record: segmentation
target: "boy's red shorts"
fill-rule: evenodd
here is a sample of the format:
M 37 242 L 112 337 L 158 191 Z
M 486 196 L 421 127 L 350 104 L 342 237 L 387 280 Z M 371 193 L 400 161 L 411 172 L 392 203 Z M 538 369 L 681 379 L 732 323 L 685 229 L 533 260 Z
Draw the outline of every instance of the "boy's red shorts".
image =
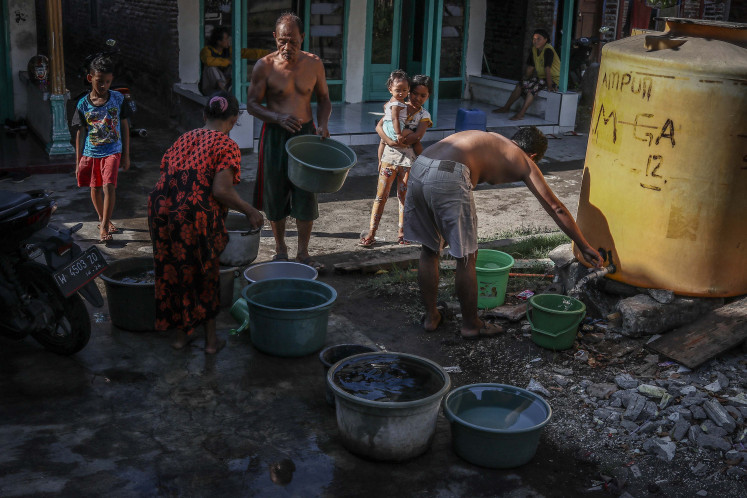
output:
M 79 187 L 89 186 L 92 187 L 101 187 L 107 184 L 112 184 L 116 187 L 121 154 L 117 153 L 112 155 L 100 158 L 94 158 L 85 156 L 81 156 L 77 171 L 77 181 Z

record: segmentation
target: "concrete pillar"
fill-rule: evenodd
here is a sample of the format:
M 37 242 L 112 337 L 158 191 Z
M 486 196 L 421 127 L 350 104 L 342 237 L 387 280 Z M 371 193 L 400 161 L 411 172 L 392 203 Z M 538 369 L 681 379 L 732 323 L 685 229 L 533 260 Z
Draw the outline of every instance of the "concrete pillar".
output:
M 50 71 L 48 81 L 50 94 L 49 99 L 52 116 L 52 125 L 51 142 L 47 144 L 47 150 L 50 156 L 74 154 L 75 150 L 70 143 L 71 138 L 67 124 L 65 103 L 69 96 L 65 87 L 65 81 L 61 0 L 47 0 L 47 24 L 48 48 L 50 63 Z

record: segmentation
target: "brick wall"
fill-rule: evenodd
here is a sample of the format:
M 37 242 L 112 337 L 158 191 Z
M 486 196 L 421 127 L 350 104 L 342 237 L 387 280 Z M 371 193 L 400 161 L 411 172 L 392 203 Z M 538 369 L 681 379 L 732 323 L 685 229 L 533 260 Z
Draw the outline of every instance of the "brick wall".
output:
M 487 1 L 485 37 L 484 46 L 483 74 L 515 79 L 519 79 L 522 75 L 526 53 L 524 46 L 527 28 L 525 24 L 527 12 L 527 0 L 518 0 L 509 2 Z
M 125 75 L 115 75 L 115 79 L 129 84 L 137 101 L 152 107 L 167 109 L 172 83 L 178 79 L 178 36 L 177 21 L 178 11 L 177 0 L 62 0 L 64 44 L 67 72 L 76 73 L 86 55 L 101 49 L 108 38 L 115 39 L 120 49 Z M 37 0 L 37 11 L 44 13 L 46 9 L 44 0 Z M 68 74 L 69 81 L 76 74 Z

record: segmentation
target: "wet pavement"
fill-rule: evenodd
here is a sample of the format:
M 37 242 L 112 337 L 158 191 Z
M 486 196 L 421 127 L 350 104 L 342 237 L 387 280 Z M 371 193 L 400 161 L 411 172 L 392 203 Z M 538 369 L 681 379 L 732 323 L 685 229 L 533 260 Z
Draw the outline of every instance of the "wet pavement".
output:
M 582 491 L 568 476 L 585 470 L 584 463 L 571 460 L 550 445 L 541 445 L 535 460 L 517 470 L 490 470 L 471 465 L 452 453 L 448 421 L 439 413 L 433 445 L 425 455 L 403 463 L 373 462 L 351 454 L 342 446 L 333 408 L 326 404 L 322 365 L 316 354 L 298 358 L 280 358 L 261 353 L 252 347 L 248 334 L 232 335 L 227 331 L 237 325 L 225 309 L 218 318 L 219 335 L 228 339 L 228 346 L 215 356 L 204 355 L 201 337 L 185 351 L 172 351 L 168 333 L 123 331 L 111 324 L 107 308 L 90 308 L 93 332 L 87 348 L 70 358 L 48 353 L 30 338 L 16 344 L 0 337 L 0 496 L 276 496 L 562 496 Z M 155 184 L 160 156 L 177 135 L 172 130 L 152 130 L 146 142 L 133 139 L 133 169 L 121 174 L 114 219 L 123 229 L 112 244 L 100 247 L 109 260 L 151 254 L 143 201 Z M 355 247 L 359 226 L 365 226 L 375 183 L 375 147 L 360 149 L 360 165 L 340 193 L 322 197 L 322 216 L 329 217 L 315 226 L 312 242 L 327 265 L 366 250 Z M 421 355 L 438 362 L 445 361 L 438 347 L 418 341 L 419 328 L 410 322 L 383 322 L 368 311 L 353 321 L 342 310 L 348 295 L 356 289 L 355 277 L 325 273 L 319 278 L 337 288 L 340 298 L 330 317 L 326 344 L 359 343 Z M 84 248 L 96 240 L 96 222 L 87 190 L 76 188 L 72 173 L 31 176 L 21 183 L 0 182 L 0 189 L 52 188 L 59 207 L 53 222 L 67 224 L 85 222 L 77 237 Z M 568 183 L 568 196 L 577 195 L 578 165 L 582 162 L 586 138 L 570 137 L 556 152 L 558 184 Z M 267 260 L 273 253 L 272 235 L 265 229 L 257 262 Z M 356 211 L 358 220 L 343 223 L 328 214 L 334 209 L 343 212 Z M 239 185 L 240 195 L 251 198 L 251 181 Z M 395 219 L 396 202 L 388 203 L 389 217 Z M 242 162 L 252 165 L 257 156 L 249 153 Z

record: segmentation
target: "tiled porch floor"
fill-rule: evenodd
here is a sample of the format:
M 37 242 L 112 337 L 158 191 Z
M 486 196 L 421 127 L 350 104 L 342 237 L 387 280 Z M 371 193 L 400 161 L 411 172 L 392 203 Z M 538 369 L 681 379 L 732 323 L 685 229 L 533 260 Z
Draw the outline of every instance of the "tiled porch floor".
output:
M 383 102 L 367 102 L 351 104 L 333 104 L 332 114 L 330 119 L 329 128 L 332 137 L 348 145 L 365 145 L 378 143 L 379 138 L 375 131 L 376 124 L 383 115 Z M 500 131 L 501 128 L 509 128 L 528 125 L 543 126 L 550 126 L 555 124 L 538 117 L 530 115 L 519 121 L 512 121 L 508 120 L 514 113 L 494 114 L 490 111 L 496 107 L 491 104 L 466 100 L 440 100 L 436 124 L 426 134 L 423 141 L 437 141 L 454 132 L 458 108 L 479 109 L 486 113 L 488 130 Z M 255 139 L 258 139 L 263 123 L 255 118 L 254 129 Z

